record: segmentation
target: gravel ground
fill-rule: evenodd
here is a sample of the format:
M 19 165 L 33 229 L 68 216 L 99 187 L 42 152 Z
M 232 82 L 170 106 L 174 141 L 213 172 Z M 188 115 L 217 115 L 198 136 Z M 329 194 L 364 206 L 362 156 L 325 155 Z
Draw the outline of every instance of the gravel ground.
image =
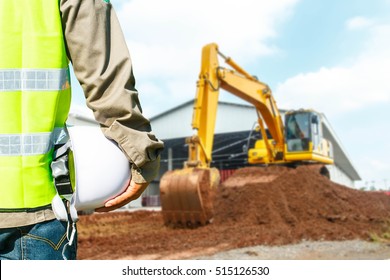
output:
M 380 243 L 357 240 L 352 240 L 350 241 L 324 241 L 312 242 L 306 241 L 298 244 L 279 246 L 258 246 L 236 249 L 222 252 L 209 256 L 201 256 L 195 257 L 192 259 L 203 260 L 260 260 L 258 259 L 265 260 L 379 260 L 390 259 L 390 244 L 386 243 Z

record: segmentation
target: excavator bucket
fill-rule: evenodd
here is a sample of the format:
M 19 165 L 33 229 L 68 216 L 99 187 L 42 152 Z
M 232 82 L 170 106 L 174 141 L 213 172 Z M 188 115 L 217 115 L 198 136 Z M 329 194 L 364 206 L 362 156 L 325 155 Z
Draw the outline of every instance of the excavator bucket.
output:
M 216 189 L 219 184 L 220 177 L 219 172 L 216 168 L 186 168 L 178 170 L 169 171 L 162 176 L 160 183 L 160 195 L 164 224 L 169 225 L 191 227 L 208 224 L 211 220 L 214 214 L 213 207 L 213 201 Z

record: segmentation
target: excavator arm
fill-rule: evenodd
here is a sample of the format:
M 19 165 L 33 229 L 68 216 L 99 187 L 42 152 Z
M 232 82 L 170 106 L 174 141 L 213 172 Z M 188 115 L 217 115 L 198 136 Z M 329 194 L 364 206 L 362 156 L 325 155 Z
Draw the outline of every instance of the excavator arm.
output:
M 246 101 L 254 106 L 258 113 L 258 121 L 260 129 L 266 148 L 265 162 L 274 162 L 282 154 L 284 147 L 284 142 L 283 125 L 282 120 L 271 91 L 268 85 L 263 83 L 245 71 L 230 58 L 222 54 L 218 49 L 217 44 L 212 43 L 204 47 L 202 51 L 202 62 L 201 70 L 197 84 L 197 92 L 194 104 L 192 128 L 197 130 L 197 135 L 193 136 L 188 142 L 193 145 L 190 151 L 188 162 L 190 166 L 194 166 L 209 167 L 212 157 L 212 152 L 218 102 L 219 94 L 219 90 L 223 89 Z M 218 56 L 222 57 L 225 63 L 232 67 L 232 69 L 221 67 L 218 61 Z M 273 139 L 271 148 L 271 141 L 268 141 L 265 124 Z

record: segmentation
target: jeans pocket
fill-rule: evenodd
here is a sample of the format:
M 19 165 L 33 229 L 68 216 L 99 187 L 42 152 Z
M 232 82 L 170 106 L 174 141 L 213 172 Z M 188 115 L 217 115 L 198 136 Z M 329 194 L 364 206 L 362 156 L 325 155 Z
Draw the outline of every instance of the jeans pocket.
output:
M 36 224 L 27 232 L 23 232 L 22 243 L 23 259 L 59 260 L 64 258 L 69 259 L 76 259 L 76 248 L 77 238 L 72 246 L 68 246 L 67 233 L 67 223 L 55 219 L 42 223 Z M 65 251 L 64 246 L 66 246 Z

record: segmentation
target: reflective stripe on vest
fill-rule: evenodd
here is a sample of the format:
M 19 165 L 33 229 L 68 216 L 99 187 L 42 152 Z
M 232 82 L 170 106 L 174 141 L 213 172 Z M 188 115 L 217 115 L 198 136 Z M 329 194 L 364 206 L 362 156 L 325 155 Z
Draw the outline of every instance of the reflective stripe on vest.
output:
M 69 72 L 61 21 L 59 6 L 59 0 L 18 0 L 16 1 L 0 1 L 0 154 L 0 211 L 21 211 L 38 209 L 50 205 L 52 199 L 56 193 L 50 168 L 53 147 L 67 118 L 71 97 Z
M 54 132 L 48 133 L 41 133 L 19 134 L 0 134 L 0 156 L 21 156 L 38 155 L 42 155 L 47 153 L 57 144 L 62 140 L 60 135 L 64 133 L 63 128 L 55 128 Z
M 4 69 L 0 69 L 0 91 L 24 91 L 22 90 L 31 91 L 51 91 L 60 90 L 64 88 L 69 83 L 67 69 Z

